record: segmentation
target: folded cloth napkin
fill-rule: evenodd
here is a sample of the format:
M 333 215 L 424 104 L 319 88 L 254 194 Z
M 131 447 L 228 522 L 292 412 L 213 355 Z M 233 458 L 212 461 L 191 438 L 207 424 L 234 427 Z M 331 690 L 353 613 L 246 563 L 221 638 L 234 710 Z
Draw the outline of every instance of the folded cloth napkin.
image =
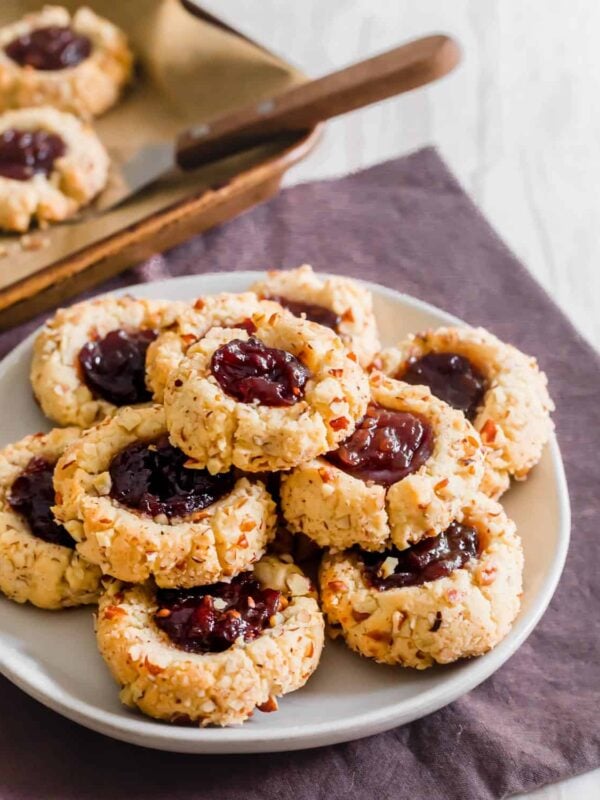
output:
M 600 360 L 493 232 L 434 151 L 427 149 L 339 180 L 296 186 L 234 221 L 143 264 L 105 286 L 103 290 L 157 278 L 215 270 L 256 269 L 312 263 L 316 269 L 374 280 L 437 304 L 473 324 L 481 324 L 537 357 L 548 374 L 557 409 L 556 424 L 567 472 L 573 511 L 572 545 L 561 584 L 544 618 L 520 650 L 488 681 L 445 709 L 404 727 L 360 741 L 297 753 L 236 756 L 189 756 L 154 752 L 117 742 L 83 729 L 47 710 L 2 679 L 0 697 L 0 797 L 4 800 L 77 800 L 126 797 L 130 800 L 231 800 L 295 800 L 376 798 L 446 800 L 500 798 L 600 766 L 600 535 Z M 0 354 L 21 340 L 31 324 L 0 336 Z

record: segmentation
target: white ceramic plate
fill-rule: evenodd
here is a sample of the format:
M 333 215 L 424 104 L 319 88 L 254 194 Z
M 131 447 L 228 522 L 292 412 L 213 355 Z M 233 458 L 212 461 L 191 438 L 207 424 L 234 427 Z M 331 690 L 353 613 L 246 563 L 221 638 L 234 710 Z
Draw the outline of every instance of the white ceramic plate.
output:
M 341 642 L 328 643 L 318 670 L 303 689 L 282 699 L 278 713 L 259 714 L 241 727 L 225 729 L 199 729 L 170 726 L 151 720 L 120 706 L 117 690 L 95 647 L 90 608 L 56 613 L 46 612 L 0 599 L 0 671 L 28 694 L 66 717 L 110 736 L 141 745 L 166 750 L 197 753 L 262 752 L 299 749 L 345 741 L 377 733 L 431 713 L 469 691 L 497 670 L 520 646 L 542 616 L 554 592 L 563 567 L 569 539 L 570 517 L 568 494 L 559 450 L 553 438 L 528 482 L 512 487 L 505 499 L 506 511 L 515 519 L 524 542 L 526 565 L 522 610 L 511 633 L 495 650 L 481 658 L 447 667 L 420 672 L 376 665 L 348 651 Z M 31 337 L 20 344 L 0 366 L 0 445 L 16 440 L 29 433 L 49 427 L 32 398 L 28 377 L 32 343 Z M 458 322 L 456 318 L 418 300 L 375 285 L 367 284 L 374 294 L 377 314 L 384 344 L 392 344 L 407 333 L 433 325 Z M 247 272 L 185 277 L 127 289 L 139 297 L 188 300 L 200 294 L 244 290 L 260 274 Z

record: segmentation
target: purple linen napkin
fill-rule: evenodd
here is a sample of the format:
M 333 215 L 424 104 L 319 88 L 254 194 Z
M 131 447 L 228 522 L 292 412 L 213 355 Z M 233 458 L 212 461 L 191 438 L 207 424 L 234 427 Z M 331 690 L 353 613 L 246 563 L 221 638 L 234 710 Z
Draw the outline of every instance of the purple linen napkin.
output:
M 150 751 L 120 743 L 83 729 L 41 706 L 0 678 L 0 799 L 5 800 L 73 800 L 125 798 L 132 800 L 268 800 L 365 799 L 454 800 L 500 798 L 600 766 L 600 537 L 598 533 L 600 502 L 600 359 L 496 236 L 434 151 L 428 149 L 339 180 L 297 186 L 232 222 L 153 259 L 104 286 L 102 290 L 163 277 L 217 270 L 256 269 L 312 263 L 316 269 L 373 280 L 436 304 L 475 324 L 481 324 L 537 357 L 548 374 L 557 409 L 555 417 L 573 504 L 572 544 L 563 578 L 547 613 L 523 647 L 491 679 L 445 709 L 404 727 L 361 741 L 291 754 L 232 756 L 188 756 Z M 0 355 L 21 340 L 33 323 L 0 336 Z

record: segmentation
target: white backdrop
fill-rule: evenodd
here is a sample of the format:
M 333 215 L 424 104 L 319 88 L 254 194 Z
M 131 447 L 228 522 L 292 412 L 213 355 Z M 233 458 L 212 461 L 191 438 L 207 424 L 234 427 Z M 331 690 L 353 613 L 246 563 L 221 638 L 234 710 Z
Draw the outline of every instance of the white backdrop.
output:
M 600 44 L 600 3 L 593 0 L 560 0 L 529 2 L 516 0 L 304 0 L 295 3 L 284 0 L 200 0 L 201 5 L 316 77 L 392 47 L 408 39 L 434 32 L 452 33 L 463 46 L 463 62 L 454 73 L 437 84 L 331 122 L 320 148 L 287 176 L 289 183 L 342 174 L 434 143 L 497 230 L 583 333 L 600 348 Z M 600 770 L 527 795 L 528 800 L 597 800 L 600 796 Z

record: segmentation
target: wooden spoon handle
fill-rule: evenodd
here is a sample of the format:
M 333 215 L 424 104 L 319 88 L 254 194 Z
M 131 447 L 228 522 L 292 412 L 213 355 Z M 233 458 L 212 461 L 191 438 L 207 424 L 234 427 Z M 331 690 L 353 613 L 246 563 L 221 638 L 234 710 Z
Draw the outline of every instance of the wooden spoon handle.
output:
M 384 53 L 323 77 L 291 88 L 271 98 L 241 109 L 184 132 L 177 141 L 177 161 L 182 168 L 191 169 L 261 143 L 277 135 L 310 129 L 322 121 L 418 87 L 437 79 L 451 71 L 460 59 L 460 51 L 456 42 L 448 36 L 432 35 L 403 45 Z

